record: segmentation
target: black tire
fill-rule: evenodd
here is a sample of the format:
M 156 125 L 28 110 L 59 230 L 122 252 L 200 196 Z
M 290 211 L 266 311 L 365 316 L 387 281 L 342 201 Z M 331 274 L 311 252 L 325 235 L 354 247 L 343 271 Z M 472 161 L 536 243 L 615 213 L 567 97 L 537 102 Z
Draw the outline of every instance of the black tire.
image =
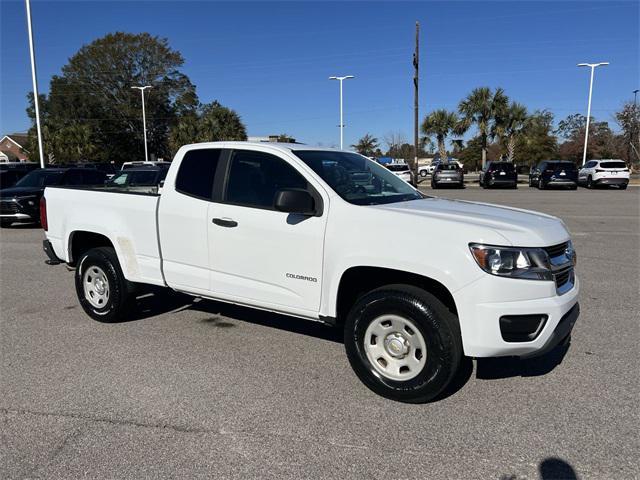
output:
M 420 177 L 425 178 L 427 177 L 427 171 L 425 170 L 421 170 L 420 173 Z
M 538 179 L 537 186 L 538 189 L 540 190 L 544 190 L 546 187 L 542 179 Z
M 13 221 L 2 220 L 1 222 L 0 220 L 0 228 L 7 228 L 11 226 L 13 222 Z
M 81 306 L 88 315 L 95 320 L 107 323 L 117 322 L 126 319 L 130 310 L 133 286 L 124 278 L 115 250 L 109 247 L 92 248 L 82 255 L 78 261 L 75 273 L 75 280 L 76 292 Z M 96 267 L 103 273 L 107 283 L 108 295 L 103 305 L 93 305 L 85 293 L 83 280 L 86 272 L 92 267 Z M 91 279 L 90 272 L 87 278 Z
M 627 188 L 627 184 L 621 184 L 619 188 L 622 190 L 626 190 Z
M 352 367 L 359 378 L 372 391 L 382 396 L 393 400 L 410 403 L 422 403 L 432 400 L 446 388 L 456 374 L 463 354 L 460 331 L 457 317 L 448 310 L 436 297 L 421 289 L 407 285 L 388 285 L 367 293 L 358 300 L 349 313 L 345 323 L 345 349 Z M 366 332 L 369 325 L 381 316 L 386 314 L 397 315 L 408 320 L 424 339 L 426 350 L 426 358 L 422 367 L 413 377 L 405 381 L 391 379 L 380 373 L 368 358 L 364 345 Z M 417 359 L 421 352 L 417 349 L 406 354 L 415 354 Z
M 588 176 L 587 180 L 586 187 L 590 189 L 594 188 L 593 180 L 591 176 Z
M 529 185 L 527 185 L 531 188 L 534 186 L 533 183 L 532 179 L 530 177 L 529 179 Z

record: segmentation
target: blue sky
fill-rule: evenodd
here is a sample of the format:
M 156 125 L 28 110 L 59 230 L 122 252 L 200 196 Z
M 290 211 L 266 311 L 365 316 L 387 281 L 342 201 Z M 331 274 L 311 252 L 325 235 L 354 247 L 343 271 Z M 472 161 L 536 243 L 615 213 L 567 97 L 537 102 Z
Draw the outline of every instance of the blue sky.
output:
M 203 103 L 216 99 L 240 113 L 251 135 L 287 133 L 306 143 L 330 145 L 338 144 L 338 83 L 327 80 L 330 75 L 356 75 L 355 79 L 345 82 L 345 144 L 351 144 L 367 132 L 381 139 L 390 132 L 400 132 L 411 140 L 413 124 L 412 56 L 415 20 L 421 22 L 421 117 L 435 108 L 455 109 L 460 99 L 476 86 L 503 87 L 509 96 L 531 109 L 551 109 L 558 119 L 575 112 L 586 113 L 588 69 L 575 67 L 578 62 L 610 61 L 612 65 L 596 70 L 592 114 L 613 124 L 612 115 L 639 85 L 639 2 L 630 2 L 312 2 L 178 2 L 174 1 L 132 2 L 45 2 L 32 0 L 32 6 L 40 91 L 47 92 L 50 79 L 82 45 L 112 31 L 147 32 L 166 38 L 186 58 L 183 70 L 192 80 Z M 31 84 L 24 1 L 0 0 L 1 57 L 0 88 L 0 133 L 28 130 L 29 122 L 25 112 L 26 96 Z

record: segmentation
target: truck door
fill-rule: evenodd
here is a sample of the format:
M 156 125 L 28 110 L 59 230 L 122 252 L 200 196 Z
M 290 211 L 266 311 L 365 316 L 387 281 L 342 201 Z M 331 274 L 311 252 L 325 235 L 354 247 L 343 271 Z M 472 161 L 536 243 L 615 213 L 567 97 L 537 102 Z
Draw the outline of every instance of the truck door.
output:
M 328 209 L 320 216 L 301 216 L 274 210 L 275 193 L 282 188 L 308 188 L 321 199 L 320 187 L 311 185 L 297 169 L 284 159 L 266 152 L 239 149 L 232 152 L 228 161 L 227 174 L 220 196 L 220 202 L 210 204 L 208 222 L 212 295 L 270 308 L 315 316 L 320 307 L 324 237 Z
M 160 198 L 158 224 L 165 280 L 170 287 L 195 293 L 208 294 L 210 277 L 209 267 L 208 210 L 212 199 L 214 180 L 224 151 L 220 149 L 202 148 L 187 151 L 181 161 L 177 173 L 174 178 L 167 178 L 164 191 Z

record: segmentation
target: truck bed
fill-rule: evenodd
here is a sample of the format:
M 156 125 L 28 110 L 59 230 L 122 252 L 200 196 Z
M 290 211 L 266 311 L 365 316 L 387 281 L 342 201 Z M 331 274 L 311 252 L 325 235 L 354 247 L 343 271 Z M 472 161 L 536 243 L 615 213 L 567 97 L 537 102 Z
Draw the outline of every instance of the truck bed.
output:
M 164 285 L 161 269 L 161 258 L 158 239 L 157 210 L 160 197 L 157 191 L 133 191 L 129 189 L 118 189 L 102 187 L 46 187 L 45 194 L 48 216 L 48 236 L 57 256 L 67 262 L 73 262 L 73 252 L 69 250 L 70 241 L 77 232 L 88 231 L 103 235 L 111 241 L 120 259 L 124 275 L 130 281 Z

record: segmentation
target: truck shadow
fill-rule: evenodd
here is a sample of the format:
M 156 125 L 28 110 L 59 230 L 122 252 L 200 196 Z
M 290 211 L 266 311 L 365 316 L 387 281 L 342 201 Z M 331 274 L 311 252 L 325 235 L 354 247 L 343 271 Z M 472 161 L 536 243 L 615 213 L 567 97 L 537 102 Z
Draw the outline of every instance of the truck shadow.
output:
M 136 307 L 127 321 L 134 321 L 169 313 L 175 313 L 185 310 L 197 311 L 206 315 L 198 321 L 214 328 L 235 328 L 239 322 L 254 324 L 317 338 L 337 343 L 343 343 L 343 329 L 318 322 L 308 321 L 303 319 L 221 302 L 196 298 L 169 290 L 165 288 L 145 287 L 137 293 Z M 560 345 L 542 357 L 524 360 L 514 357 L 492 358 L 476 358 L 476 379 L 489 380 L 519 377 L 539 376 L 549 373 L 561 363 L 570 345 Z M 458 372 L 450 384 L 434 401 L 442 400 L 453 395 L 465 386 L 473 374 L 473 360 L 468 357 L 463 357 Z
M 528 377 L 545 375 L 549 373 L 561 364 L 570 347 L 570 343 L 567 345 L 559 345 L 548 353 L 539 357 L 528 359 L 521 359 L 517 357 L 487 358 L 478 358 L 476 361 L 476 378 L 486 380 L 500 379 L 514 377 Z
M 340 329 L 321 323 L 261 310 L 209 300 L 200 299 L 159 287 L 145 286 L 137 293 L 135 309 L 131 313 L 126 321 L 135 321 L 163 314 L 179 312 L 185 310 L 199 311 L 208 315 L 199 322 L 219 328 L 233 328 L 236 322 L 251 323 L 314 337 L 339 343 L 343 343 L 342 333 Z

